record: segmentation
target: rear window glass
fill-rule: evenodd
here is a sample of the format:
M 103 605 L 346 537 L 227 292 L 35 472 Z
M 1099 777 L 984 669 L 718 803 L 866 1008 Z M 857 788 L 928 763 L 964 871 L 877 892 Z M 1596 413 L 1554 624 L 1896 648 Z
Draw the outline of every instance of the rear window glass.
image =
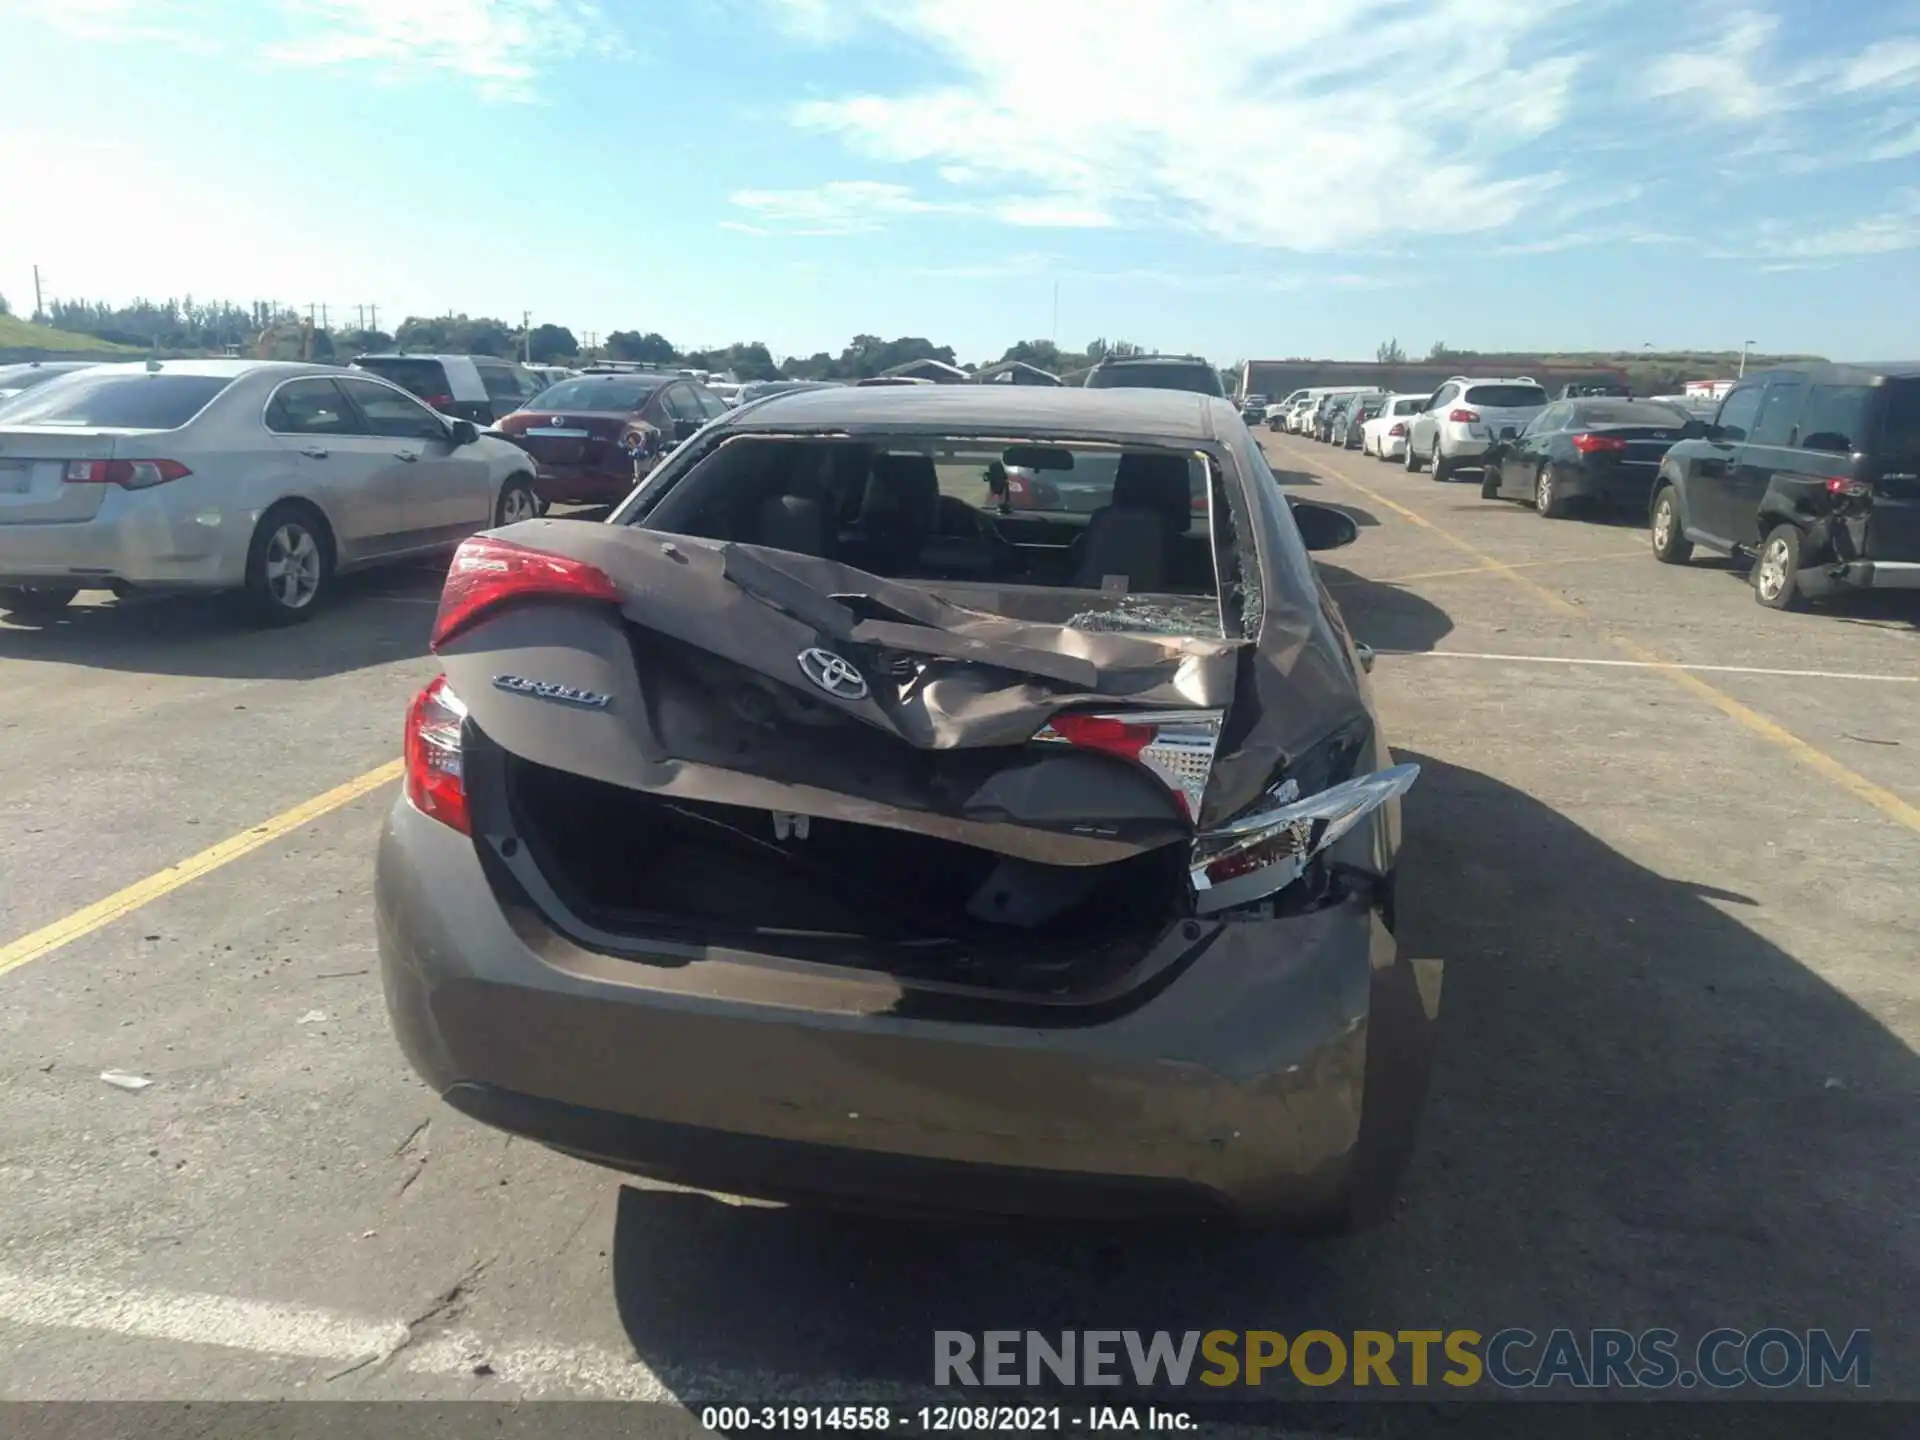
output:
M 426 359 L 373 357 L 355 360 L 355 367 L 377 374 L 420 396 L 450 395 L 451 391 L 443 366 L 439 361 Z
M 1467 404 L 1501 408 L 1516 408 L 1547 405 L 1550 399 L 1543 388 L 1531 385 L 1475 385 L 1468 388 L 1463 398 Z
M 157 373 L 99 376 L 75 375 L 67 383 L 26 392 L 7 407 L 5 418 L 8 424 L 165 430 L 182 427 L 232 383 L 233 377 Z
M 1394 401 L 1391 413 L 1395 416 L 1418 414 L 1424 406 L 1424 398 L 1407 398 Z
M 1221 397 L 1223 392 L 1218 375 L 1207 366 L 1180 364 L 1128 364 L 1095 369 L 1088 375 L 1086 386 L 1092 388 L 1149 388 L 1168 389 Z
M 966 588 L 965 605 L 1016 618 L 1101 629 L 1157 628 L 1168 607 L 1159 599 L 1139 609 L 1145 597 L 1188 597 L 1204 603 L 1174 624 L 1181 633 L 1221 633 L 1209 514 L 1209 466 L 1199 453 L 1066 443 L 1022 447 L 975 437 L 877 437 L 859 440 L 756 436 L 731 440 L 672 480 L 640 522 L 649 528 L 824 558 L 884 578 Z
M 659 377 L 584 377 L 564 381 L 538 394 L 528 405 L 529 409 L 626 412 L 637 408 L 666 382 Z
M 1670 427 L 1684 426 L 1688 418 L 1682 411 L 1668 405 L 1652 402 L 1615 402 L 1600 404 L 1581 404 L 1575 410 L 1575 423 L 1582 425 L 1624 425 Z
M 517 404 L 525 395 L 520 382 L 514 371 L 505 366 L 480 364 L 477 368 L 484 388 L 489 397 L 496 400 L 507 400 Z

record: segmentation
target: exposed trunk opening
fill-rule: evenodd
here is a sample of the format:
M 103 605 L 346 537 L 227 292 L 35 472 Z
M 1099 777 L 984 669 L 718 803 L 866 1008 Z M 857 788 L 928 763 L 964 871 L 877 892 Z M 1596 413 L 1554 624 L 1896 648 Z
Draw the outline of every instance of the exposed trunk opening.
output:
M 1167 845 L 1112 864 L 1074 867 L 1040 864 L 921 834 L 818 818 L 791 821 L 764 810 L 659 797 L 507 756 L 507 787 L 515 824 L 547 880 L 584 921 L 615 934 L 699 940 L 916 978 L 1060 997 L 1100 989 L 1141 960 L 1170 925 L 1190 912 L 1183 845 Z

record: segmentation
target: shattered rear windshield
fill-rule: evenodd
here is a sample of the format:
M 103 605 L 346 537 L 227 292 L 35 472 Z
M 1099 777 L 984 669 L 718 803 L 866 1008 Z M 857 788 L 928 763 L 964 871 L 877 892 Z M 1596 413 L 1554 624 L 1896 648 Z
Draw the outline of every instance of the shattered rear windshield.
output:
M 909 437 L 742 436 L 733 438 L 674 480 L 644 513 L 647 528 L 825 558 L 884 579 L 917 582 L 962 606 L 1004 616 L 1081 628 L 1218 636 L 1221 626 L 1206 455 L 1192 450 L 1124 447 L 1091 442 Z

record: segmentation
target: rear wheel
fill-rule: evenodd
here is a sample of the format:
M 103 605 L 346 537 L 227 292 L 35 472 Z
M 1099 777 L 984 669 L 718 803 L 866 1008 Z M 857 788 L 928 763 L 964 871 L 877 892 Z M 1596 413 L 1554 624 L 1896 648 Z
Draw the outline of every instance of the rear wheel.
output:
M 0 610 L 27 618 L 36 618 L 53 615 L 65 609 L 77 596 L 79 587 L 62 585 L 0 586 Z
M 1798 584 L 1797 575 L 1802 563 L 1802 536 L 1798 528 L 1790 524 L 1778 525 L 1768 536 L 1761 547 L 1753 569 L 1751 579 L 1756 600 L 1765 607 L 1782 610 L 1799 608 L 1804 602 L 1804 596 Z
M 1559 490 L 1552 465 L 1548 463 L 1537 472 L 1534 489 L 1534 507 L 1541 516 L 1552 519 L 1564 518 L 1568 512 L 1568 504 L 1564 493 Z
M 1424 462 L 1417 454 L 1410 436 L 1403 454 L 1404 467 L 1408 473 L 1419 473 L 1424 467 Z
M 310 619 L 330 594 L 333 577 L 334 555 L 331 533 L 317 512 L 302 504 L 283 504 L 272 508 L 260 521 L 249 550 L 244 591 L 248 609 L 259 622 L 280 627 Z
M 1656 559 L 1663 563 L 1678 565 L 1687 563 L 1692 557 L 1693 544 L 1685 538 L 1681 524 L 1676 490 L 1670 483 L 1662 487 L 1654 502 L 1650 527 L 1652 549 Z
M 1431 458 L 1433 479 L 1438 482 L 1448 482 L 1454 477 L 1454 463 L 1443 454 L 1439 438 L 1437 436 L 1432 447 Z
M 494 520 L 495 527 L 502 527 L 539 517 L 541 511 L 541 504 L 535 492 L 532 480 L 524 475 L 513 475 L 504 483 L 497 502 Z

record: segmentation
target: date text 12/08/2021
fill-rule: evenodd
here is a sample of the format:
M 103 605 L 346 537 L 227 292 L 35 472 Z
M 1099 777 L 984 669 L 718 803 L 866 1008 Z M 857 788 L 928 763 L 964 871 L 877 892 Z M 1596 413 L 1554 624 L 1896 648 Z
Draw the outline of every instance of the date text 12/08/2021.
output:
M 1194 1418 L 1185 1411 L 1146 1405 L 961 1405 L 916 1407 L 864 1406 L 713 1406 L 702 1408 L 702 1428 L 723 1433 L 830 1431 L 898 1432 L 908 1434 L 976 1433 L 1044 1433 L 1131 1431 L 1184 1432 L 1198 1428 Z

